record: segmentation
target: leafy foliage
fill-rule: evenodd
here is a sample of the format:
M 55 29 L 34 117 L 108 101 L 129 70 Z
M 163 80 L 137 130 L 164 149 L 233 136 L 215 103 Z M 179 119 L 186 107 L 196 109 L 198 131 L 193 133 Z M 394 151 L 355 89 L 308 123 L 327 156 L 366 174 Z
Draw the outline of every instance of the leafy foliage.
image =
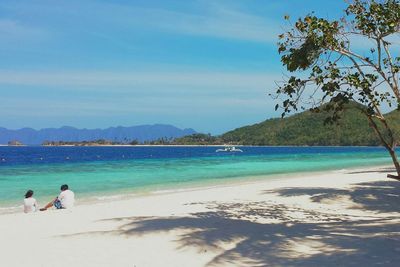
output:
M 177 145 L 208 145 L 221 144 L 221 140 L 217 137 L 213 136 L 209 134 L 195 133 L 197 134 L 194 134 L 174 139 L 172 143 L 172 144 Z
M 108 145 L 121 145 L 125 143 L 115 141 L 111 141 L 103 139 L 97 139 L 99 140 L 89 141 L 45 141 L 41 144 L 44 146 L 101 146 Z
M 282 104 L 275 107 L 283 109 L 282 117 L 293 111 L 311 106 L 314 111 L 321 111 L 320 107 L 330 115 L 327 122 L 336 123 L 341 119 L 342 111 L 349 102 L 359 102 L 359 109 L 366 117 L 365 125 L 369 125 L 378 138 L 379 142 L 388 150 L 392 158 L 400 179 L 400 165 L 397 159 L 395 149 L 400 139 L 395 133 L 393 126 L 397 122 L 386 117 L 382 112 L 382 106 L 388 106 L 400 110 L 400 97 L 399 84 L 400 58 L 394 54 L 398 54 L 398 43 L 391 41 L 400 38 L 400 0 L 372 0 L 368 1 L 360 0 L 353 0 L 348 6 L 342 19 L 331 21 L 327 19 L 318 17 L 313 13 L 297 20 L 289 31 L 279 36 L 278 51 L 281 55 L 281 61 L 289 72 L 297 72 L 297 76 L 290 76 L 278 86 L 275 97 L 280 98 Z M 353 45 L 358 42 L 364 45 Z M 285 19 L 289 21 L 289 17 L 285 15 Z

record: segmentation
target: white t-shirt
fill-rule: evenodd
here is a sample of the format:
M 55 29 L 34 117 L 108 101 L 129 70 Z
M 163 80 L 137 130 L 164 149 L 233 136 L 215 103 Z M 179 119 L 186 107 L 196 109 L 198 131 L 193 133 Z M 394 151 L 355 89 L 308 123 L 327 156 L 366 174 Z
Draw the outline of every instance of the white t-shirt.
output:
M 68 209 L 68 208 L 72 208 L 74 205 L 74 193 L 70 190 L 64 190 L 59 194 L 58 199 L 60 200 L 62 207 Z
M 38 207 L 38 205 L 36 199 L 32 197 L 29 197 L 24 199 L 24 212 L 26 213 L 33 212 L 37 211 Z

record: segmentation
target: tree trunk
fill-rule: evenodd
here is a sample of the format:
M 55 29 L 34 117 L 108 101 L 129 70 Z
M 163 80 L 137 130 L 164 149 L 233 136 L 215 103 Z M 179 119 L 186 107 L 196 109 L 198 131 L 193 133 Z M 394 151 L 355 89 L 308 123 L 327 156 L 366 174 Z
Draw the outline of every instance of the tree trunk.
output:
M 364 111 L 362 109 L 362 111 L 367 117 L 369 121 L 370 126 L 374 131 L 379 138 L 382 144 L 388 151 L 391 157 L 397 173 L 397 177 L 396 175 L 387 174 L 387 177 L 390 178 L 396 179 L 400 181 L 400 164 L 397 158 L 397 156 L 395 150 L 396 144 L 394 141 L 393 136 L 391 132 L 391 130 L 385 122 L 385 128 L 389 130 L 391 139 L 391 143 L 388 143 L 380 131 L 377 125 L 374 121 L 372 117 Z
M 389 174 L 386 176 L 389 178 L 391 178 L 395 179 L 400 180 L 400 164 L 397 158 L 397 156 L 394 148 L 389 148 L 388 150 L 389 152 L 395 167 L 397 174 L 397 176 Z

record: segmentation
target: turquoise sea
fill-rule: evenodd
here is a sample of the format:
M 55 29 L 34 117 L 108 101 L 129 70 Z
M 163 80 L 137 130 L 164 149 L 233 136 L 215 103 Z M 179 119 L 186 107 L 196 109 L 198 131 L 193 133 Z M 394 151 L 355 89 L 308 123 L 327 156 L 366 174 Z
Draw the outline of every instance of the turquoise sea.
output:
M 244 153 L 215 153 L 216 147 L 0 147 L 0 211 L 20 206 L 25 192 L 29 189 L 34 190 L 35 196 L 42 204 L 58 194 L 60 185 L 66 183 L 76 193 L 78 200 L 100 199 L 118 195 L 139 194 L 157 191 L 172 190 L 206 185 L 227 183 L 234 180 L 267 179 L 275 174 L 306 172 L 341 169 L 356 167 L 390 164 L 390 158 L 383 148 L 375 147 L 240 147 Z

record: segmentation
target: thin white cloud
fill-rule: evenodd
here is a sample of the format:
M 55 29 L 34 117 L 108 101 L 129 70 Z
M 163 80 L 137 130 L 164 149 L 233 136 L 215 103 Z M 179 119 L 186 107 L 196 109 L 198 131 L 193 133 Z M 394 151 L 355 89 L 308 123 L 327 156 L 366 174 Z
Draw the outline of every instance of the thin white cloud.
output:
M 41 98 L 35 99 L 2 98 L 4 103 L 2 107 L 4 116 L 11 116 L 21 115 L 30 117 L 41 116 L 49 117 L 79 114 L 79 116 L 119 116 L 125 114 L 135 114 L 158 115 L 162 116 L 169 115 L 180 116 L 183 112 L 186 114 L 195 114 L 200 111 L 202 115 L 209 115 L 214 113 L 237 114 L 262 114 L 270 105 L 270 99 L 255 96 L 244 99 L 239 99 L 233 95 L 229 96 L 224 95 L 217 98 L 209 98 L 203 97 L 197 98 L 193 98 L 189 96 L 177 98 L 173 96 L 133 97 L 126 97 L 122 99 L 115 99 L 112 101 L 103 99 L 89 100 L 77 97 L 70 101 L 66 101 L 62 98 L 50 99 L 45 99 Z M 23 106 L 23 111 L 19 108 Z
M 237 88 L 245 88 L 249 89 L 256 88 L 264 88 L 268 85 L 273 84 L 275 80 L 279 80 L 282 76 L 279 74 L 255 73 L 228 72 L 176 71 L 154 72 L 139 72 L 135 71 L 129 72 L 101 72 L 91 71 L 69 72 L 42 71 L 38 72 L 10 71 L 0 71 L 0 85 L 48 86 L 55 87 L 80 87 L 82 90 L 94 88 L 101 90 L 101 88 L 107 88 L 128 87 L 132 89 L 155 86 L 161 86 L 165 88 L 170 88 L 176 86 L 186 86 L 200 89 L 205 87 L 214 88 L 222 87 Z
M 2 40 L 14 40 L 29 39 L 40 38 L 45 36 L 45 32 L 41 29 L 26 25 L 18 21 L 9 19 L 0 19 L 0 35 Z
M 78 21 L 83 24 L 77 30 L 100 35 L 99 29 L 113 27 L 116 31 L 133 34 L 137 31 L 148 31 L 155 35 L 155 31 L 186 35 L 217 38 L 266 43 L 275 43 L 280 30 L 280 21 L 275 21 L 268 18 L 252 14 L 237 7 L 233 8 L 231 6 L 205 2 L 199 5 L 194 6 L 190 9 L 186 10 L 174 10 L 165 8 L 141 7 L 130 4 L 121 4 L 101 2 L 69 2 L 57 6 L 49 5 L 43 6 L 43 10 L 50 16 L 58 16 L 65 17 L 70 24 L 72 20 Z M 105 33 L 103 32 L 100 37 L 112 39 L 114 34 L 110 32 Z
M 220 8 L 211 11 L 210 13 L 198 15 L 198 14 L 181 13 L 162 10 L 147 10 L 143 13 L 159 18 L 150 24 L 166 31 L 190 35 L 208 36 L 212 37 L 233 39 L 245 41 L 268 43 L 276 43 L 279 27 L 277 23 L 258 16 L 248 14 L 233 10 Z

